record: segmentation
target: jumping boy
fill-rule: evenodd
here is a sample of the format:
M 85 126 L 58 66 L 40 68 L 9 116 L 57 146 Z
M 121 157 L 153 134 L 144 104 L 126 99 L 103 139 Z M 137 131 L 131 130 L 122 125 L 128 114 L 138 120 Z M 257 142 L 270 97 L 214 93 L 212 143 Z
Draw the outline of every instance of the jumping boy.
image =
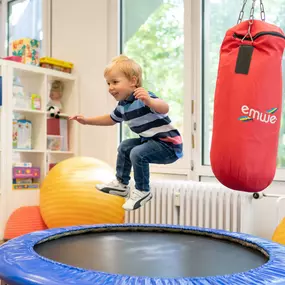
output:
M 169 164 L 174 162 L 183 156 L 182 148 L 183 145 L 181 136 L 178 130 L 171 125 L 171 121 L 167 114 L 169 110 L 168 104 L 159 98 L 153 93 L 146 90 L 142 87 L 142 68 L 133 60 L 124 55 L 120 55 L 112 60 L 103 73 L 108 85 L 110 93 L 118 103 L 114 111 L 110 114 L 87 118 L 81 115 L 72 116 L 70 119 L 75 120 L 82 124 L 102 126 L 111 126 L 117 123 L 125 122 L 133 132 L 140 136 L 137 138 L 127 139 L 122 141 L 118 149 L 118 153 L 116 167 L 116 179 L 108 184 L 100 185 L 96 185 L 97 189 L 103 192 L 128 198 L 122 207 L 128 211 L 138 209 L 152 198 L 149 182 L 149 164 Z M 133 166 L 135 188 L 131 190 L 129 185 L 131 169 Z

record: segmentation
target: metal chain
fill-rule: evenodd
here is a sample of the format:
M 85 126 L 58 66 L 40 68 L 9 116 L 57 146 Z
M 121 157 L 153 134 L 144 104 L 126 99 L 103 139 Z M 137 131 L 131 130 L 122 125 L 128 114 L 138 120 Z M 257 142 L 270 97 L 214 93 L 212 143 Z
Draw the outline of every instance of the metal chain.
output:
M 265 21 L 265 13 L 264 6 L 262 0 L 260 0 L 260 8 L 261 20 L 264 21 Z
M 253 0 L 252 2 L 252 6 L 250 11 L 249 24 L 252 25 L 253 23 L 254 18 L 254 14 L 255 4 L 256 0 Z
M 238 19 L 237 24 L 241 23 L 241 22 L 243 19 L 244 13 L 244 9 L 247 2 L 247 0 L 243 0 L 243 2 L 241 10 L 239 14 L 239 15 Z M 251 24 L 253 23 L 254 15 L 255 4 L 256 0 L 253 0 L 252 6 L 250 12 L 250 16 L 249 20 Z M 264 6 L 262 0 L 260 0 L 260 8 L 261 20 L 264 21 L 265 21 L 265 13 Z
M 238 24 L 242 21 L 244 14 L 244 9 L 247 2 L 247 0 L 244 0 L 243 3 L 241 10 L 239 14 L 238 20 L 237 23 Z

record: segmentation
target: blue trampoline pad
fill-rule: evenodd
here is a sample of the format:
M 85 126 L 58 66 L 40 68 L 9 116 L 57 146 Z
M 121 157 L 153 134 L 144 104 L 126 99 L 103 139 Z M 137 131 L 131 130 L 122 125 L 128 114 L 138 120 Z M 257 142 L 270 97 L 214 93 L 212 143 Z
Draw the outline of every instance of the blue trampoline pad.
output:
M 0 278 L 11 285 L 28 284 L 82 284 L 142 284 L 146 285 L 165 284 L 169 285 L 190 284 L 248 284 L 285 284 L 285 247 L 267 240 L 245 234 L 192 227 L 187 227 L 160 225 L 121 224 L 123 225 L 104 225 L 73 227 L 54 229 L 33 233 L 11 240 L 0 247 Z

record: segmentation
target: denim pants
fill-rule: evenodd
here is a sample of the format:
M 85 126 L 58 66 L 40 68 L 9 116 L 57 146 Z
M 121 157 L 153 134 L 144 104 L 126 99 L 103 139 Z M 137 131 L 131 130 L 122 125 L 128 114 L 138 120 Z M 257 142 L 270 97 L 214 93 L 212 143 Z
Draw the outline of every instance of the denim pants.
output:
M 116 175 L 118 180 L 122 183 L 127 185 L 129 182 L 131 169 L 133 166 L 135 185 L 135 189 L 143 191 L 150 191 L 149 180 L 149 163 L 162 164 L 167 164 L 175 162 L 178 159 L 173 149 L 166 144 L 166 143 L 151 139 L 143 142 L 140 138 L 134 138 L 132 139 L 128 139 L 122 142 L 121 143 L 118 149 L 118 153 L 116 169 Z

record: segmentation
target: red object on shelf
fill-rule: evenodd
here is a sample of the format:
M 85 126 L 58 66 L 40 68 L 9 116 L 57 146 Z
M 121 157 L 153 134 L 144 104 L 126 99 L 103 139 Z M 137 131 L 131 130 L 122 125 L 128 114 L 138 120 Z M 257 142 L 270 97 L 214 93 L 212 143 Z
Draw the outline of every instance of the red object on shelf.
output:
M 21 62 L 22 58 L 19 56 L 7 56 L 9 57 L 5 57 L 2 59 L 7 60 L 18 62 Z
M 49 170 L 50 170 L 58 163 L 50 163 L 49 166 Z
M 53 118 L 48 118 L 47 121 L 47 135 L 60 135 L 60 123 L 59 119 Z

